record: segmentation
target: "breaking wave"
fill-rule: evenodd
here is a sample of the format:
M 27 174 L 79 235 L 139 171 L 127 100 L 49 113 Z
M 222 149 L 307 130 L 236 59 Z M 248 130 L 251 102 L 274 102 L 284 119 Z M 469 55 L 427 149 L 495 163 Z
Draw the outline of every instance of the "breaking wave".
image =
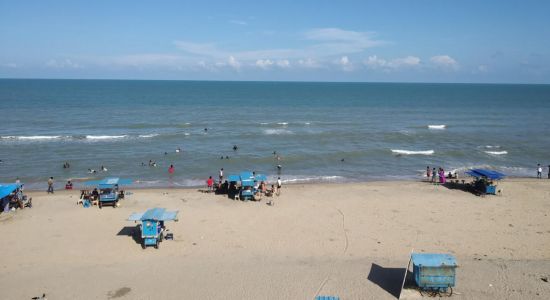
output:
M 295 134 L 292 131 L 284 129 L 267 129 L 262 132 L 267 135 L 280 135 L 291 134 Z
M 446 125 L 428 125 L 428 128 L 434 130 L 441 130 L 446 129 Z
M 504 155 L 509 153 L 506 151 L 485 151 L 485 153 L 492 155 Z
M 416 151 L 405 150 L 395 149 L 391 149 L 392 153 L 403 155 L 432 155 L 434 154 L 434 150 Z

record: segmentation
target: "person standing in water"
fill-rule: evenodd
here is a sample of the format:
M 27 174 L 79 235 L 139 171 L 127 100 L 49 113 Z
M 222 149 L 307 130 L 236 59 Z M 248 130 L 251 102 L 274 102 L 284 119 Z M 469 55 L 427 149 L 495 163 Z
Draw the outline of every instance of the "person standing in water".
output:
M 542 178 L 542 168 L 540 164 L 538 164 L 537 167 L 537 178 L 540 179 Z
M 430 180 L 431 176 L 431 170 L 429 166 L 427 166 L 426 173 L 427 179 Z
M 224 171 L 224 170 L 222 167 L 219 172 L 219 178 L 220 182 L 223 181 Z
M 173 174 L 175 170 L 174 166 L 172 165 L 174 164 L 171 164 L 168 170 L 169 174 Z

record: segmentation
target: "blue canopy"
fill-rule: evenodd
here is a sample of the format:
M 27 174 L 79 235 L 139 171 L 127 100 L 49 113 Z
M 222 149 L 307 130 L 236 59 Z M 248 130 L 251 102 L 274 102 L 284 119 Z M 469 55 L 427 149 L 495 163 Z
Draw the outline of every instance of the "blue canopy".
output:
M 236 182 L 240 181 L 240 176 L 238 175 L 229 175 L 228 177 L 228 181 L 231 182 Z
M 116 185 L 128 185 L 132 183 L 132 179 L 123 179 L 116 177 L 109 177 L 111 178 L 106 178 L 102 180 L 97 180 L 84 182 L 84 185 L 93 186 L 98 186 L 107 188 Z
M 177 220 L 177 215 L 178 211 L 166 211 L 166 209 L 162 208 L 152 208 L 143 213 L 134 213 L 127 219 L 130 221 L 143 221 L 147 220 L 160 221 L 166 221 Z
M 245 187 L 250 186 L 250 187 L 254 186 L 254 181 L 249 179 L 250 180 L 243 180 L 241 183 L 242 186 Z
M 9 195 L 18 188 L 19 188 L 20 185 L 18 184 L 0 184 L 0 199 L 5 197 Z
M 246 171 L 245 172 L 241 172 L 240 174 L 241 180 L 254 179 L 254 176 L 252 172 Z
M 506 177 L 506 175 L 502 173 L 496 171 L 483 169 L 472 169 L 469 171 L 465 172 L 465 173 L 474 177 L 478 178 L 482 177 L 483 178 L 487 178 L 493 180 L 498 180 L 502 179 Z

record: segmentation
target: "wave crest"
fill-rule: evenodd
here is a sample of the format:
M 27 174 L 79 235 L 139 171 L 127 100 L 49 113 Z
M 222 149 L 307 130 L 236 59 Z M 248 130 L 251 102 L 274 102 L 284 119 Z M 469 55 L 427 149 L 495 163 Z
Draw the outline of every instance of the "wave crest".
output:
M 434 150 L 415 151 L 407 150 L 395 149 L 391 149 L 392 152 L 397 154 L 404 155 L 432 155 L 435 153 Z

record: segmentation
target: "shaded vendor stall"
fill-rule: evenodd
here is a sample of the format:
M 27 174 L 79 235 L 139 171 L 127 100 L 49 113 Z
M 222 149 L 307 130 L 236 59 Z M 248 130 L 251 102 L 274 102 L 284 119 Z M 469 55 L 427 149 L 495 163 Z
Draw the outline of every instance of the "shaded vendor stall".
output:
M 497 187 L 498 185 L 498 181 L 503 179 L 507 176 L 504 174 L 493 170 L 479 169 L 472 169 L 464 173 L 475 178 L 473 185 L 474 190 L 479 193 L 483 195 L 487 194 L 496 195 L 498 191 Z

